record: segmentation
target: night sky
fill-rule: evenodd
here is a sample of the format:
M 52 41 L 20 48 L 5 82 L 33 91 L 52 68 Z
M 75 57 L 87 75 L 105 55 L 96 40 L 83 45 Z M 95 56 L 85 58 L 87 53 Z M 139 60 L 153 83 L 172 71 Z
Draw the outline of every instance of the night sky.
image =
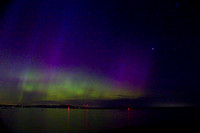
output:
M 1 1 L 0 14 L 0 104 L 64 104 L 79 105 L 88 104 L 91 106 L 110 107 L 155 106 L 182 106 L 199 105 L 200 101 L 199 74 L 200 62 L 199 32 L 200 34 L 200 13 L 199 6 L 196 1 L 188 0 L 159 0 L 155 1 L 145 0 L 78 0 L 7 0 Z

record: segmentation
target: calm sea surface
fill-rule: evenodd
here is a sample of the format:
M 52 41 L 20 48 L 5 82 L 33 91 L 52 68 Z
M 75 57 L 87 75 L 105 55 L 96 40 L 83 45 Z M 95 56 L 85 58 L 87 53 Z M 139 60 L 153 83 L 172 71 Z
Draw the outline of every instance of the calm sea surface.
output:
M 189 125 L 196 124 L 200 121 L 200 114 L 199 109 L 196 110 L 194 109 L 148 109 L 133 110 L 127 111 L 129 110 L 95 109 L 50 109 L 28 108 L 16 108 L 12 109 L 0 109 L 0 120 L 1 128 L 7 131 L 12 132 L 56 132 L 98 132 L 111 131 L 115 129 L 118 129 L 126 127 L 142 127 L 146 126 L 159 125 L 164 126 L 168 124 L 172 124 L 176 125 L 176 123 L 180 123 L 185 125 Z

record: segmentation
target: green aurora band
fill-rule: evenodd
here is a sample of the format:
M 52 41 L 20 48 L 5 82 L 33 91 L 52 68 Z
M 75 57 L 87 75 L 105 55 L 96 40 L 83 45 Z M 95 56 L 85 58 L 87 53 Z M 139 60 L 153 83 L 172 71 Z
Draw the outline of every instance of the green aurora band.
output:
M 54 101 L 78 100 L 107 100 L 125 98 L 129 98 L 133 99 L 138 98 L 142 96 L 144 92 L 140 89 L 133 89 L 131 86 L 119 84 L 113 81 L 106 80 L 106 78 L 105 78 L 91 74 L 88 77 L 89 73 L 79 72 L 81 73 L 73 72 L 53 72 L 49 73 L 44 71 L 40 72 L 36 72 L 32 71 L 25 74 L 21 74 L 20 78 L 21 82 L 18 87 L 23 89 L 21 89 L 21 91 L 18 102 L 24 102 L 24 95 L 28 93 L 36 92 L 40 94 L 45 94 L 37 100 L 41 101 L 45 100 Z

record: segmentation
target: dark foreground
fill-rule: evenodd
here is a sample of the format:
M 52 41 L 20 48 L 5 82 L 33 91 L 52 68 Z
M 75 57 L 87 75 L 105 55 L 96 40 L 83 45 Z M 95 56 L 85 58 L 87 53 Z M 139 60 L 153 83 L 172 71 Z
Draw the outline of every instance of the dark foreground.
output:
M 184 130 L 191 131 L 195 129 L 196 131 L 200 131 L 200 108 L 168 108 L 144 108 L 132 109 L 128 111 L 127 109 L 72 109 L 40 108 L 14 108 L 0 109 L 0 125 L 1 131 L 8 132 L 73 132 L 112 132 L 110 133 L 119 132 L 152 131 L 160 132 L 167 131 L 171 132 L 175 130 L 183 131 Z

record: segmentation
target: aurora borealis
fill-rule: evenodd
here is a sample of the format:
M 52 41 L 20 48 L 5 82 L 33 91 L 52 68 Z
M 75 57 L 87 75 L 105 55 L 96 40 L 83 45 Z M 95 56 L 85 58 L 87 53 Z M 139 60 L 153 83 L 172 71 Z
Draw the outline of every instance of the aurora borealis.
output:
M 5 80 L 1 80 L 1 90 L 3 95 L 1 95 L 1 100 L 4 102 L 11 100 L 11 102 L 18 103 L 23 103 L 40 101 L 55 101 L 78 100 L 107 100 L 129 98 L 133 99 L 138 98 L 144 95 L 144 89 L 140 86 L 134 86 L 133 84 L 124 82 L 124 80 L 111 78 L 107 78 L 101 74 L 99 74 L 96 72 L 85 72 L 80 69 L 74 69 L 64 70 L 56 68 L 47 68 L 43 69 L 39 69 L 30 69 L 25 71 L 19 70 L 16 72 L 5 72 L 4 79 Z M 14 96 L 12 95 L 13 98 L 8 97 L 9 94 L 15 92 Z M 16 65 L 15 66 L 14 70 L 17 70 Z
M 1 26 L 1 33 L 4 37 L 0 39 L 1 49 L 1 96 L 0 101 L 3 103 L 29 103 L 37 101 L 56 101 L 79 100 L 108 100 L 129 98 L 134 100 L 145 95 L 144 89 L 147 76 L 149 55 L 143 55 L 144 49 L 140 48 L 135 49 L 131 46 L 139 42 L 130 42 L 127 40 L 119 40 L 113 36 L 112 28 L 108 27 L 113 21 L 99 11 L 93 9 L 89 4 L 82 1 L 78 3 L 68 1 L 52 1 L 48 2 L 42 1 L 19 1 L 13 3 L 11 7 L 6 10 L 6 15 L 2 17 Z
M 188 47 L 188 45 L 195 42 L 189 42 L 196 39 L 192 28 L 183 27 L 188 24 L 188 20 L 184 17 L 185 13 L 186 3 L 181 3 L 171 2 L 163 4 L 158 2 L 143 4 L 143 2 L 122 1 L 110 1 L 58 0 L 23 0 L 4 2 L 1 12 L 0 20 L 0 104 L 35 103 L 45 101 L 74 104 L 69 101 L 76 101 L 81 104 L 85 101 L 110 101 L 121 105 L 129 101 L 128 105 L 139 101 L 139 104 L 182 104 L 198 103 L 198 93 L 196 84 L 199 80 L 196 78 L 196 71 L 199 65 L 196 65 L 199 55 L 196 46 Z M 168 18 L 172 13 L 176 17 Z M 188 56 L 185 58 L 186 52 Z M 187 14 L 192 14 L 192 11 Z M 196 23 L 193 23 L 194 27 Z
M 26 79 L 22 79 L 23 82 L 21 87 L 22 87 L 24 91 L 30 92 L 33 91 L 37 91 L 43 93 L 47 94 L 46 95 L 43 100 L 57 100 L 55 101 L 64 100 L 72 100 L 76 99 L 80 100 L 87 99 L 111 99 L 120 98 L 120 95 L 125 97 L 132 98 L 136 98 L 142 95 L 141 91 L 135 89 L 134 91 L 129 88 L 132 86 L 126 86 L 126 87 L 118 85 L 114 85 L 114 83 L 107 81 L 105 81 L 97 77 L 90 77 L 85 73 L 77 75 L 78 74 L 70 73 L 59 74 L 52 75 L 48 73 L 47 75 L 43 74 L 40 71 L 39 74 L 35 73 L 31 74 L 32 73 L 29 73 Z M 23 95 L 22 93 L 22 98 L 19 99 L 23 100 Z

